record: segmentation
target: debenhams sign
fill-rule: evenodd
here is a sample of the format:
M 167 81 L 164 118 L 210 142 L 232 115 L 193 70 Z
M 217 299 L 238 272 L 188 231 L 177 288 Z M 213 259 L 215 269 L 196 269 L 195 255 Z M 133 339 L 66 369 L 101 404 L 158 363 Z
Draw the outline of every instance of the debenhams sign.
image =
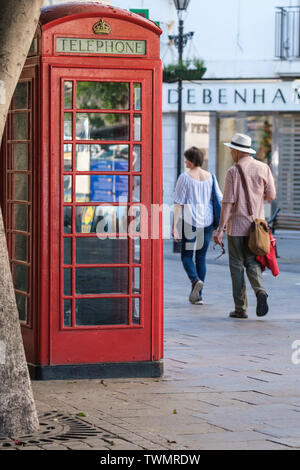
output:
M 182 110 L 185 111 L 288 111 L 296 111 L 300 112 L 300 80 L 234 81 L 208 81 L 205 80 L 197 82 L 183 83 L 182 100 Z M 177 112 L 178 98 L 177 83 L 170 84 L 164 83 L 163 90 L 163 112 Z

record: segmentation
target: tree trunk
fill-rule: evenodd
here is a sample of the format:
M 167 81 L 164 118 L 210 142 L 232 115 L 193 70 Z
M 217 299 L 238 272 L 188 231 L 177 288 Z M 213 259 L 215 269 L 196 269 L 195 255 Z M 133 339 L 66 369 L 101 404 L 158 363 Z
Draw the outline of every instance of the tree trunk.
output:
M 5 234 L 1 210 L 0 211 L 0 433 L 12 437 L 30 434 L 38 430 L 39 425 L 24 351 L 9 261 Z M 37 25 L 43 0 L 0 0 L 0 140 L 1 140 L 11 99 L 26 59 Z

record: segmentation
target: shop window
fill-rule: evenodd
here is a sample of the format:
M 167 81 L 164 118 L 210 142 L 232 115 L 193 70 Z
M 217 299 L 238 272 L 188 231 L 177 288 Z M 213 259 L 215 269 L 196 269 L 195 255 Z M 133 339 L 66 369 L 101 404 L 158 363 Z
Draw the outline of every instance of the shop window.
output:
M 243 133 L 249 135 L 252 139 L 252 146 L 256 151 L 254 158 L 270 165 L 271 163 L 272 149 L 272 127 L 273 125 L 272 116 L 261 115 L 241 117 L 237 116 L 235 117 L 221 117 L 219 120 L 218 158 L 218 179 L 221 189 L 224 189 L 225 178 L 227 169 L 233 165 L 233 161 L 230 152 L 224 145 L 225 142 L 230 142 L 232 137 L 236 133 Z
M 252 146 L 256 151 L 255 158 L 261 161 L 270 165 L 271 161 L 272 151 L 272 117 L 268 116 L 256 116 L 252 117 L 247 117 L 247 134 L 251 136 L 252 140 Z

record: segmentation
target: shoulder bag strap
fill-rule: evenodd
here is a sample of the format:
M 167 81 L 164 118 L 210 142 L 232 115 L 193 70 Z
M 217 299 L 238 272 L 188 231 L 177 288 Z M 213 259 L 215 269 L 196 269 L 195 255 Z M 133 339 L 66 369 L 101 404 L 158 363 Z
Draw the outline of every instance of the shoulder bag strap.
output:
M 211 196 L 213 199 L 215 187 L 215 178 L 213 173 L 211 173 L 212 179 L 212 189 Z
M 243 171 L 241 167 L 237 164 L 236 166 L 238 170 L 240 175 L 243 188 L 245 193 L 247 205 L 248 210 L 250 217 L 254 217 L 251 203 L 250 199 L 249 192 L 245 176 Z

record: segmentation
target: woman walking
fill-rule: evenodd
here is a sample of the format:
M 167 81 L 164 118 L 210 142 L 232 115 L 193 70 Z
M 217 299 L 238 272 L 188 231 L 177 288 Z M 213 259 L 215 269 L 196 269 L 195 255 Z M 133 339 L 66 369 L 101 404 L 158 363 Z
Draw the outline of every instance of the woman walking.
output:
M 192 304 L 203 305 L 202 290 L 206 275 L 206 255 L 212 235 L 214 227 L 218 226 L 219 220 L 219 211 L 214 210 L 216 203 L 220 210 L 220 204 L 222 196 L 219 186 L 215 177 L 201 168 L 204 160 L 204 155 L 202 151 L 194 146 L 184 152 L 185 164 L 188 170 L 180 175 L 177 181 L 175 190 L 174 203 L 173 237 L 178 243 L 181 238 L 181 259 L 185 270 L 192 284 L 189 300 Z

